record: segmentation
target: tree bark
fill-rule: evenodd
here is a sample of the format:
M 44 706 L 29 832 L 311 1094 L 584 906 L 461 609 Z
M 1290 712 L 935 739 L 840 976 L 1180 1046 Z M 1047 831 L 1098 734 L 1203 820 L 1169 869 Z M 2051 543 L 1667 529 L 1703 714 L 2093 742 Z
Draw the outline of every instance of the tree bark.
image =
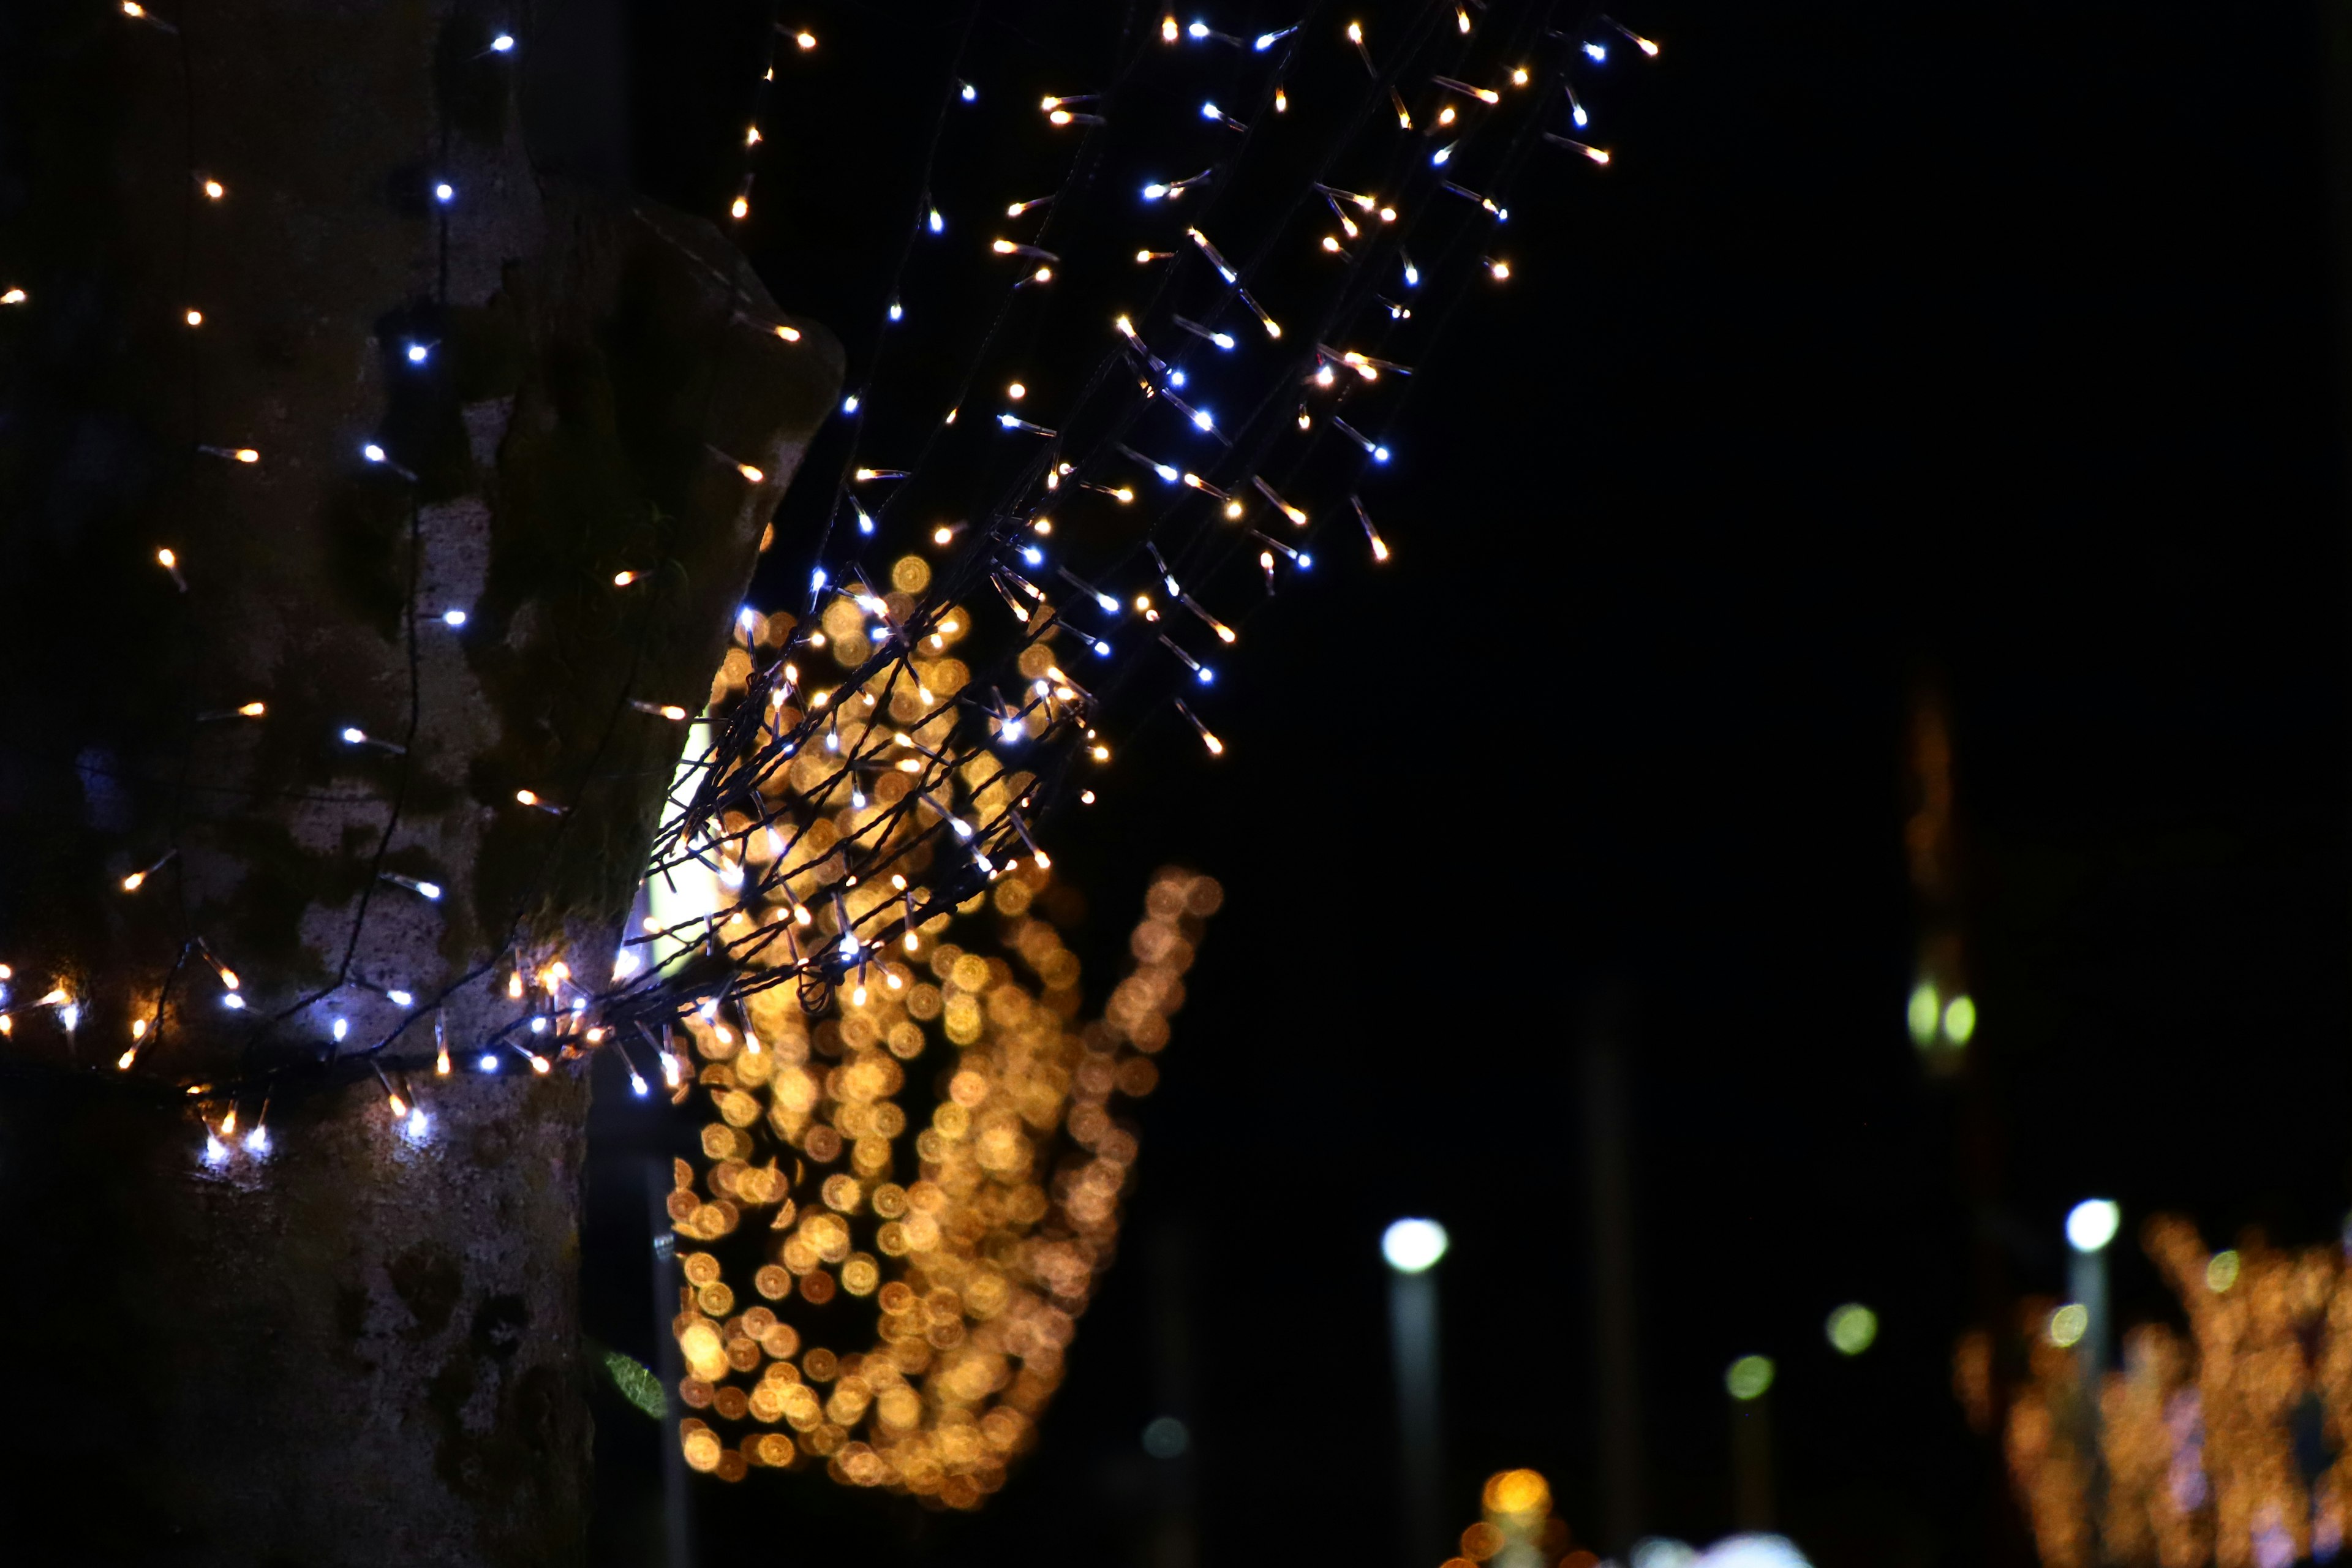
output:
M 507 990 L 560 958 L 585 989 L 603 985 L 687 727 L 634 704 L 700 710 L 777 497 L 839 389 L 841 353 L 821 328 L 787 320 L 710 225 L 533 173 L 513 103 L 532 17 L 457 0 L 397 6 L 233 0 L 129 15 L 84 4 L 27 0 L 0 14 L 0 288 L 26 290 L 0 317 L 0 952 L 12 973 L 0 1062 L 0 1222 L 14 1243 L 0 1311 L 17 1398 L 0 1433 L 0 1492 L 48 1511 L 73 1497 L 83 1557 L 147 1563 L 556 1563 L 579 1556 L 585 1527 L 588 1444 L 573 1299 L 585 1062 L 436 1076 L 436 1022 L 463 1065 L 547 994 Z

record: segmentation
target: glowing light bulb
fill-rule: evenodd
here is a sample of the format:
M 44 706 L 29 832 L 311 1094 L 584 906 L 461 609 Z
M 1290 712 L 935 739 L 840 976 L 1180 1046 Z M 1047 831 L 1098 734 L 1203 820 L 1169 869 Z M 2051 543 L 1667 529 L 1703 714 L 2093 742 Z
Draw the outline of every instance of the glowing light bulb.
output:
M 226 186 L 219 180 L 207 178 L 202 184 L 203 193 L 208 199 L 217 201 L 226 197 Z
M 763 483 L 766 477 L 763 471 L 755 466 L 739 463 L 735 466 L 747 483 L 757 485 Z
M 1409 1218 L 1397 1220 L 1385 1229 L 1381 1240 L 1381 1254 L 1391 1268 L 1405 1274 L 1420 1274 L 1435 1266 L 1445 1256 L 1451 1241 L 1442 1224 L 1429 1218 Z
M 26 302 L 29 297 L 25 289 L 19 287 L 13 287 L 0 293 L 0 305 L 18 305 Z
M 747 197 L 739 195 L 730 204 L 730 212 L 732 218 L 740 221 L 748 216 L 749 205 Z
M 202 310 L 191 307 L 184 314 L 184 320 L 186 325 L 192 328 L 200 327 L 205 320 Z
M 433 191 L 434 197 L 439 204 L 446 205 L 453 203 L 457 194 L 454 185 L 446 182 L 436 183 Z
M 818 40 L 812 33 L 803 30 L 795 35 L 794 40 L 798 47 L 804 52 L 812 51 L 817 47 Z
M 405 347 L 405 357 L 411 364 L 422 364 L 427 362 L 430 353 L 428 345 L 412 342 Z
M 1163 17 L 1160 29 L 1163 41 L 1170 43 L 1176 43 L 1180 37 L 1179 24 L 1171 15 Z
M 440 617 L 446 626 L 454 628 L 463 627 L 467 622 L 468 616 L 467 611 L 457 608 L 451 608 L 444 611 Z
M 961 85 L 960 95 L 963 102 L 969 103 L 976 101 L 978 95 L 976 86 L 971 83 L 967 82 Z
M 489 47 L 492 52 L 502 54 L 511 52 L 516 46 L 516 41 L 511 35 L 502 33 L 492 38 Z
M 636 572 L 625 570 L 615 574 L 613 579 L 614 585 L 617 587 L 625 587 L 638 580 L 642 574 Z
M 1493 278 L 1497 281 L 1507 280 L 1511 275 L 1511 269 L 1507 262 L 1496 258 L 1489 258 L 1488 268 Z
M 929 210 L 927 219 L 927 226 L 929 232 L 935 235 L 943 233 L 946 226 L 943 216 L 935 206 Z

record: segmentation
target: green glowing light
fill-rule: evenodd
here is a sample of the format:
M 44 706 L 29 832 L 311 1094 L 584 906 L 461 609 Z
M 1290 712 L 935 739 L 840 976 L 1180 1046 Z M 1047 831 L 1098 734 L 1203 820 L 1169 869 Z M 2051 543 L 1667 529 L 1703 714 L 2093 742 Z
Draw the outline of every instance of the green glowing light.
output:
M 1825 1331 L 1830 1343 L 1842 1353 L 1850 1356 L 1859 1355 L 1869 1348 L 1874 1341 L 1878 1328 L 1877 1315 L 1869 1308 L 1858 1303 L 1848 1303 L 1834 1310 L 1826 1320 Z
M 1733 1398 L 1743 1402 L 1751 1401 L 1763 1395 L 1772 1384 L 1775 1373 L 1774 1363 L 1764 1355 L 1749 1354 L 1738 1358 L 1730 1364 L 1725 1375 L 1726 1387 Z
M 1923 1050 L 1934 1045 L 1942 1012 L 1941 1001 L 1933 983 L 1922 981 L 1911 994 L 1907 1007 L 1907 1021 L 1914 1042 Z
M 2080 1342 L 2089 1326 L 2088 1310 L 2079 1303 L 2068 1303 L 2053 1312 L 2049 1321 L 2048 1332 L 2052 1344 L 2061 1348 L 2069 1348 Z

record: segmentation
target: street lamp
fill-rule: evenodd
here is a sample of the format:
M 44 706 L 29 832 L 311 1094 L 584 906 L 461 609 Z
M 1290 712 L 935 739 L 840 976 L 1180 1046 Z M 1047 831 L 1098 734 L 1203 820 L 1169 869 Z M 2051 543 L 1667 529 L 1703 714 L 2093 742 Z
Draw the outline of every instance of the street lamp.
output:
M 1390 1224 L 1381 1237 L 1381 1253 L 1389 1267 L 1389 1298 L 1400 1421 L 1403 1558 L 1413 1568 L 1444 1555 L 1446 1542 L 1443 1509 L 1443 1448 L 1439 1394 L 1438 1310 L 1434 1268 L 1448 1250 L 1449 1237 L 1442 1224 L 1427 1217 L 1406 1217 Z

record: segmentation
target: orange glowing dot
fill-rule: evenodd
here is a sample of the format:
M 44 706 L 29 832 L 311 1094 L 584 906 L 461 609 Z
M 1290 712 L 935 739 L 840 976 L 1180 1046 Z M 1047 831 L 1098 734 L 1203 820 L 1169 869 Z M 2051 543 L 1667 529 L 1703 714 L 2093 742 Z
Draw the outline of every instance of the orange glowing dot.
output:
M 613 581 L 615 587 L 625 587 L 637 580 L 641 574 L 634 571 L 625 571 L 614 574 Z
M 219 200 L 226 196 L 226 188 L 222 183 L 215 179 L 207 179 L 203 182 L 202 189 L 207 199 Z
M 747 218 L 749 208 L 748 198 L 739 195 L 730 205 L 730 216 L 737 220 Z
M 814 50 L 817 46 L 818 41 L 814 35 L 804 30 L 795 35 L 795 43 L 803 51 Z

